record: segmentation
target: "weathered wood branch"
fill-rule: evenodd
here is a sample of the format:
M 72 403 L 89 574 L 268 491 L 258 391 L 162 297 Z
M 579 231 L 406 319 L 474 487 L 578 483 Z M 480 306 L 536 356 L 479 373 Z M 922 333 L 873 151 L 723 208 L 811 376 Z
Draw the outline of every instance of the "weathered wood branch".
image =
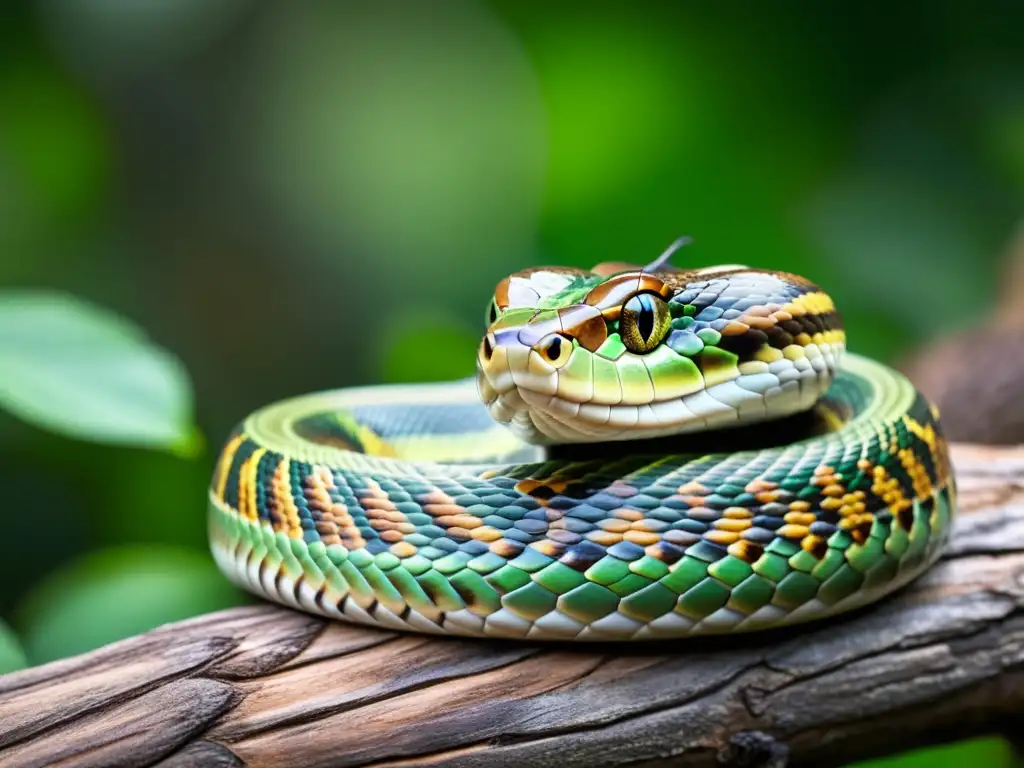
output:
M 845 620 L 737 638 L 629 646 L 543 646 L 506 642 L 433 639 L 334 624 L 269 605 L 227 611 L 167 626 L 94 652 L 0 678 L 0 764 L 6 765 L 317 766 L 589 766 L 838 764 L 915 745 L 994 730 L 1024 712 L 1024 450 L 958 446 L 954 453 L 961 491 L 961 512 L 950 553 L 931 573 L 894 598 Z

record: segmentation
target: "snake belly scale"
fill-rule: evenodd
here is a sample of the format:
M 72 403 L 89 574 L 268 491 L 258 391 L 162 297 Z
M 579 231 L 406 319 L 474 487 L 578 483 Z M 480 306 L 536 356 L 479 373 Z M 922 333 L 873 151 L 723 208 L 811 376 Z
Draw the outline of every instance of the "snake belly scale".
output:
M 516 273 L 499 284 L 489 308 L 488 330 L 479 348 L 477 379 L 436 384 L 352 388 L 298 397 L 260 409 L 239 425 L 222 450 L 210 488 L 209 531 L 214 558 L 231 581 L 258 595 L 301 610 L 352 622 L 425 633 L 561 640 L 638 640 L 753 631 L 828 617 L 876 601 L 921 574 L 941 554 L 955 511 L 955 485 L 936 411 L 899 372 L 846 351 L 842 324 L 829 296 L 799 276 L 734 267 L 681 271 L 659 263 L 651 267 L 543 268 Z

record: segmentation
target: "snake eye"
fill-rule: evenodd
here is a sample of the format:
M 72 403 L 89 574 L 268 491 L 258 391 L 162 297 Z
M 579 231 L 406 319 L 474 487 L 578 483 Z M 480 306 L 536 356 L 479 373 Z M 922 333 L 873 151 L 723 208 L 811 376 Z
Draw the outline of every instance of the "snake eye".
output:
M 671 318 L 667 305 L 659 296 L 651 293 L 641 293 L 633 296 L 623 306 L 619 323 L 620 336 L 627 349 L 639 355 L 652 351 L 662 340 L 670 328 Z
M 533 348 L 547 363 L 556 368 L 560 368 L 568 361 L 573 349 L 573 341 L 559 333 L 552 333 L 542 338 Z
M 501 315 L 496 300 L 492 297 L 487 314 L 487 326 L 489 327 L 495 323 Z

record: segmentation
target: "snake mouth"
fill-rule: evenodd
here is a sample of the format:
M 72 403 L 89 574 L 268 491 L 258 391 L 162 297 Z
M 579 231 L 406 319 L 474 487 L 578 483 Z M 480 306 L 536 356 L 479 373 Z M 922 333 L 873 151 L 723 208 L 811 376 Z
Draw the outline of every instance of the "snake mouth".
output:
M 516 388 L 496 395 L 486 403 L 492 418 L 507 425 L 515 432 L 531 442 L 555 443 L 564 442 L 593 442 L 632 439 L 695 431 L 707 428 L 709 421 L 719 428 L 740 420 L 739 412 L 719 404 L 712 405 L 714 412 L 698 420 L 681 398 L 639 405 L 602 405 L 576 402 L 554 395 L 548 395 L 525 389 Z
M 497 373 L 479 366 L 477 375 L 478 391 L 492 418 L 508 427 L 524 441 L 542 444 L 631 440 L 721 429 L 789 416 L 812 407 L 831 385 L 844 344 L 823 344 L 810 348 L 808 356 L 797 360 L 782 360 L 742 371 L 738 369 L 725 380 L 707 382 L 695 391 L 659 399 L 655 397 L 640 403 L 614 403 L 575 399 L 564 394 L 561 388 L 537 389 L 536 378 L 527 370 L 509 366 Z

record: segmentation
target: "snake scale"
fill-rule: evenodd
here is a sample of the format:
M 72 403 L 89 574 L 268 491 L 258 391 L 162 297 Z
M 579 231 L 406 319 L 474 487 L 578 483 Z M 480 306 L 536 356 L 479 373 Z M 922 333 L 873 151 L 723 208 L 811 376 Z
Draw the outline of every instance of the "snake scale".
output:
M 819 619 L 874 602 L 922 573 L 937 558 L 949 534 L 955 503 L 955 486 L 936 410 L 899 372 L 845 350 L 845 332 L 831 297 L 801 276 L 736 266 L 683 270 L 668 265 L 667 254 L 651 265 L 605 264 L 592 269 L 538 268 L 516 273 L 499 283 L 489 307 L 486 333 L 477 352 L 477 378 L 449 383 L 352 388 L 304 396 L 267 406 L 246 418 L 223 447 L 210 487 L 209 528 L 213 556 L 229 579 L 253 593 L 304 611 L 363 624 L 425 633 L 561 640 L 638 640 L 742 632 Z

